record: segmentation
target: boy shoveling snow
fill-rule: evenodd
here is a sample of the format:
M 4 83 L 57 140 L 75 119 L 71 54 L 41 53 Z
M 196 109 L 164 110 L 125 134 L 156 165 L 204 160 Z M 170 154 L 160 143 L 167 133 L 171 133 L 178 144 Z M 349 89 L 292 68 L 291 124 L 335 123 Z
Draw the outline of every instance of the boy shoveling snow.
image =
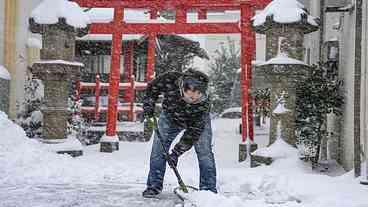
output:
M 209 80 L 207 75 L 199 71 L 190 69 L 182 73 L 180 72 L 168 72 L 159 76 L 149 83 L 147 88 L 143 106 L 145 119 L 152 123 L 154 115 L 155 104 L 161 94 L 164 95 L 162 106 L 162 111 L 159 117 L 158 124 L 159 134 L 167 153 L 172 142 L 181 131 L 186 130 L 178 143 L 174 147 L 169 155 L 169 159 L 176 166 L 180 156 L 194 146 L 198 160 L 200 172 L 199 190 L 208 190 L 217 193 L 216 186 L 216 169 L 214 157 L 212 150 L 212 133 L 210 115 L 210 103 L 206 92 Z M 161 193 L 163 186 L 163 180 L 166 168 L 166 162 L 163 149 L 157 134 L 155 132 L 150 159 L 150 168 L 147 183 L 147 187 L 142 194 L 145 197 L 153 197 Z

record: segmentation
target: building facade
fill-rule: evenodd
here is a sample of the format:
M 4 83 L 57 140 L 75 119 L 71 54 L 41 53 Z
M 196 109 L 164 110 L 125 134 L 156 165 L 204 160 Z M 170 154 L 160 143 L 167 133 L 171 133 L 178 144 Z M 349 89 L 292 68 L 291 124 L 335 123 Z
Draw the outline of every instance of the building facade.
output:
M 329 117 L 329 130 L 338 134 L 335 138 L 337 142 L 330 148 L 330 158 L 337 159 L 347 171 L 355 168 L 356 176 L 360 170 L 360 162 L 368 159 L 367 114 L 367 90 L 368 42 L 367 38 L 368 32 L 368 5 L 367 1 L 347 0 L 313 0 L 307 5 L 312 15 L 321 17 L 323 24 L 322 36 L 318 34 L 306 38 L 308 55 L 305 61 L 315 64 L 320 60 L 324 61 L 330 58 L 336 58 L 338 62 L 338 72 L 340 79 L 344 81 L 343 92 L 345 99 L 345 103 L 343 107 L 343 115 L 341 118 Z M 336 51 L 327 50 L 328 45 L 335 45 Z
M 35 44 L 28 44 L 30 39 L 35 38 L 40 42 L 40 38 L 33 35 L 28 31 L 28 19 L 32 9 L 42 0 L 5 0 L 0 2 L 0 65 L 4 65 L 8 70 L 11 76 L 10 99 L 10 104 L 9 114 L 10 118 L 15 119 L 17 107 L 24 99 L 24 83 L 27 72 L 27 67 L 32 63 L 30 62 L 35 59 L 31 49 L 37 45 Z

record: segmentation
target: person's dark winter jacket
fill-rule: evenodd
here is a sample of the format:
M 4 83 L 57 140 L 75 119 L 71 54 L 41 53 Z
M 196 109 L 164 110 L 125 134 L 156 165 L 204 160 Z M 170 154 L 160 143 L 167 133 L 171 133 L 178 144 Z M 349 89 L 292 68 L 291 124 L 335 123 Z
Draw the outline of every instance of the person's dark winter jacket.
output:
M 161 75 L 156 78 L 148 84 L 143 102 L 144 113 L 146 117 L 153 117 L 154 113 L 155 105 L 158 99 L 159 95 L 163 94 L 164 96 L 162 107 L 163 110 L 167 115 L 174 126 L 179 126 L 186 130 L 178 144 L 174 147 L 173 151 L 179 156 L 190 149 L 198 140 L 205 126 L 210 109 L 210 104 L 206 92 L 208 84 L 208 76 L 198 71 L 193 70 L 189 70 L 183 73 L 179 72 L 168 72 Z M 188 77 L 193 78 L 201 84 L 197 89 L 201 91 L 205 98 L 198 103 L 190 104 L 183 100 L 181 89 L 181 80 L 182 80 Z

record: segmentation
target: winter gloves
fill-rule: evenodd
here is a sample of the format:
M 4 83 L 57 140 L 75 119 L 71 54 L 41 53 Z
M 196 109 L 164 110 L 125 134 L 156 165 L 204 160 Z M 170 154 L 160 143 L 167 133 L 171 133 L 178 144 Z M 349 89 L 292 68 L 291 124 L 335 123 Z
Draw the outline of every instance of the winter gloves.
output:
M 146 122 L 148 129 L 154 129 L 154 110 L 146 110 L 148 109 L 144 110 L 144 121 Z

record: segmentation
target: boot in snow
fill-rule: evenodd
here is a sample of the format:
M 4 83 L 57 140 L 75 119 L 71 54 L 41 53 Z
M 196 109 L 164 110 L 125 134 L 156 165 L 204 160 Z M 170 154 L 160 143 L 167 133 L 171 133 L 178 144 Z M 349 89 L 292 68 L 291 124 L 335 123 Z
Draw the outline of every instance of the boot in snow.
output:
M 153 198 L 157 196 L 159 193 L 160 195 L 160 191 L 156 189 L 152 188 L 147 188 L 147 189 L 143 191 L 142 196 L 146 198 Z

